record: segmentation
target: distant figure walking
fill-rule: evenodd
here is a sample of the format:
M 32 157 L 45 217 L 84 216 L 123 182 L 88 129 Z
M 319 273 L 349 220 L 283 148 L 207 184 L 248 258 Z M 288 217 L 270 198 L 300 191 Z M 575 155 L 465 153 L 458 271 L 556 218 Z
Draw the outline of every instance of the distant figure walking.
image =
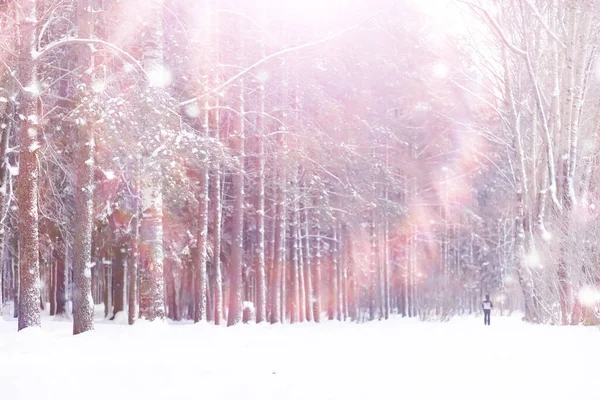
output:
M 484 312 L 484 324 L 486 325 L 490 325 L 490 319 L 491 311 L 493 307 L 493 305 L 489 298 L 489 294 L 488 296 L 487 294 L 485 299 L 482 303 L 482 307 Z

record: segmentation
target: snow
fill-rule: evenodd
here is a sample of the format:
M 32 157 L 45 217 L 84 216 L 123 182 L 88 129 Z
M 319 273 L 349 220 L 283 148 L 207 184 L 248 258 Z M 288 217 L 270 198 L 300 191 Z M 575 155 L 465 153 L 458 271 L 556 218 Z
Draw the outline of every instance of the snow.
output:
M 160 88 L 164 88 L 168 87 L 171 83 L 173 78 L 170 71 L 166 67 L 162 66 L 157 66 L 147 72 L 147 75 L 151 86 Z
M 537 251 L 534 249 L 529 253 L 525 255 L 525 260 L 524 260 L 526 265 L 532 267 L 539 267 L 541 262 L 540 257 Z
M 195 118 L 200 116 L 201 112 L 201 110 L 199 106 L 195 103 L 194 103 L 187 106 L 184 111 L 185 111 L 186 115 L 190 117 L 191 118 Z
M 36 83 L 32 83 L 31 85 L 24 87 L 23 88 L 24 91 L 32 94 L 37 96 L 38 95 L 40 94 L 40 89 L 38 84 Z
M 113 180 L 117 177 L 116 176 L 114 172 L 115 171 L 110 170 L 106 170 L 102 172 L 104 173 L 106 179 L 109 180 Z
M 485 327 L 479 318 L 458 318 L 446 323 L 425 323 L 414 320 L 400 319 L 362 324 L 329 322 L 321 324 L 279 325 L 242 325 L 231 328 L 217 327 L 205 323 L 196 325 L 186 324 L 140 323 L 132 327 L 123 324 L 125 315 L 119 315 L 117 323 L 97 318 L 95 331 L 72 337 L 71 322 L 45 317 L 42 329 L 30 329 L 17 334 L 15 321 L 0 321 L 0 375 L 2 379 L 2 398 L 13 399 L 123 399 L 169 399 L 186 398 L 266 400 L 273 399 L 421 399 L 580 399 L 597 398 L 595 361 L 600 358 L 599 331 L 594 327 L 560 327 L 527 325 L 516 317 L 492 317 L 492 326 Z
M 100 80 L 97 80 L 92 83 L 92 90 L 96 93 L 100 93 L 102 92 L 106 89 L 106 85 L 104 81 Z

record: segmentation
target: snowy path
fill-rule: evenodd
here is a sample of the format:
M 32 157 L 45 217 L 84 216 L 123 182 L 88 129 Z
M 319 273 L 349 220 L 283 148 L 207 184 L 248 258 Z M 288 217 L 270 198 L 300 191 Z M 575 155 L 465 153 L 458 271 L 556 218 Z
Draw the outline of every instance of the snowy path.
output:
M 231 329 L 209 326 L 178 325 L 160 326 L 144 324 L 132 327 L 99 323 L 95 333 L 72 337 L 70 323 L 45 320 L 43 331 L 27 331 L 17 335 L 15 322 L 0 321 L 0 399 L 162 399 L 242 399 L 246 400 L 319 399 L 482 399 L 597 399 L 597 363 L 600 358 L 600 332 L 597 328 L 529 326 L 514 318 L 494 318 L 492 327 L 485 327 L 479 319 L 456 320 L 445 324 L 398 320 L 360 325 L 333 323 L 292 326 L 241 326 Z

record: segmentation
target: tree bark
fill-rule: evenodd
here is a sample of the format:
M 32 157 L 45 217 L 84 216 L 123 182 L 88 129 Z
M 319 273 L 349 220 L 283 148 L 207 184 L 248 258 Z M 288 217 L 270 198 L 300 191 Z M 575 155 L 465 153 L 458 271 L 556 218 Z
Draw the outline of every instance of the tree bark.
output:
M 300 268 L 298 254 L 299 256 L 298 245 L 297 206 L 297 197 L 295 192 L 296 188 L 295 186 L 292 191 L 292 195 L 295 197 L 294 202 L 294 209 L 291 210 L 292 215 L 290 227 L 291 253 L 292 270 L 291 277 L 291 290 L 292 292 L 290 297 L 291 301 L 290 314 L 291 312 L 291 323 L 296 323 L 300 321 L 300 274 L 299 272 Z
M 37 76 L 33 53 L 35 51 L 37 14 L 35 1 L 21 1 L 19 28 L 21 36 L 21 42 L 19 52 L 19 63 L 18 78 L 24 88 L 21 92 L 19 113 L 25 116 L 19 127 L 20 146 L 18 190 L 20 248 L 20 276 L 18 330 L 41 325 L 41 320 L 39 303 L 40 293 L 39 246 L 38 219 L 38 150 L 40 146 L 38 139 L 39 131 L 37 111 Z
M 195 271 L 195 305 L 194 322 L 207 321 L 207 292 L 208 286 L 207 263 L 208 231 L 208 224 L 209 202 L 208 193 L 209 189 L 208 185 L 209 181 L 208 173 L 208 169 L 204 168 L 200 171 L 199 198 L 199 217 L 197 237 L 198 254 L 197 259 L 197 263 Z
M 237 161 L 236 166 L 236 170 L 233 174 L 232 182 L 233 188 L 232 195 L 234 199 L 232 221 L 232 246 L 229 272 L 230 274 L 230 287 L 228 321 L 228 326 L 232 326 L 241 322 L 243 310 L 242 303 L 242 291 L 243 255 L 244 199 L 244 143 L 245 139 L 244 108 L 244 84 L 242 79 L 234 93 L 234 109 L 238 111 L 233 118 L 233 133 L 230 137 L 232 145 L 231 146 L 234 156 Z
M 304 255 L 304 263 L 303 261 L 304 268 L 305 290 L 305 302 L 306 318 L 309 322 L 314 320 L 313 301 L 314 297 L 312 279 L 312 256 L 310 235 L 311 231 L 310 226 L 310 220 L 308 214 L 307 200 L 304 200 L 303 207 L 302 219 L 303 219 L 301 235 L 303 239 L 301 244 L 304 248 L 303 257 Z M 305 193 L 305 198 L 308 199 L 308 193 Z
M 259 84 L 259 114 L 257 118 L 257 129 L 256 138 L 257 144 L 256 167 L 256 172 L 257 176 L 256 180 L 256 224 L 257 236 L 256 251 L 255 268 L 257 276 L 257 297 L 256 314 L 257 324 L 266 321 L 267 315 L 267 284 L 265 258 L 265 177 L 265 155 L 264 136 L 265 125 L 264 121 L 265 105 L 265 89 L 264 84 Z M 262 52 L 264 55 L 264 45 L 261 45 Z
M 271 322 L 273 324 L 282 322 L 282 305 L 284 302 L 283 294 L 285 259 L 285 196 L 285 189 L 283 188 L 284 184 L 280 171 L 278 180 L 280 186 L 277 190 L 277 199 L 275 221 L 274 244 L 274 249 L 272 295 L 273 295 L 271 315 Z
M 139 285 L 139 304 L 140 318 L 151 321 L 165 318 L 164 283 L 164 255 L 163 250 L 162 195 L 159 183 L 155 177 L 153 182 L 148 182 L 142 193 L 142 218 L 140 231 L 141 241 L 140 245 L 141 249 L 140 255 L 141 263 L 139 269 L 140 280 Z
M 337 221 L 334 222 L 331 246 L 331 266 L 329 269 L 329 301 L 328 314 L 329 320 L 333 320 L 338 319 L 337 309 L 338 301 L 338 279 L 339 257 L 338 245 L 339 236 L 337 226 Z
M 316 241 L 315 258 L 313 269 L 313 284 L 314 292 L 313 306 L 314 322 L 321 322 L 321 277 L 322 255 L 322 240 L 320 236 L 321 232 L 321 213 L 319 208 L 320 206 L 318 200 L 314 200 L 315 216 L 314 226 L 312 231 Z
M 137 289 L 138 279 L 139 247 L 139 221 L 140 217 L 139 196 L 139 165 L 136 165 L 134 172 L 134 193 L 135 195 L 133 217 L 131 223 L 130 251 L 129 255 L 128 274 L 128 324 L 133 325 L 137 316 L 138 302 L 138 293 Z
M 220 165 L 216 169 L 211 175 L 210 195 L 211 201 L 209 205 L 213 219 L 214 228 L 213 235 L 213 256 L 214 280 L 213 284 L 214 296 L 214 321 L 216 325 L 221 325 L 223 317 L 223 282 L 221 264 L 221 251 L 222 229 L 222 210 L 221 187 L 221 178 Z
M 57 263 L 56 259 L 52 259 L 50 263 L 49 286 L 49 301 L 50 305 L 49 316 L 56 316 L 56 275 Z
M 140 249 L 140 262 L 139 273 L 140 277 L 139 288 L 139 304 L 140 318 L 152 321 L 158 319 L 162 321 L 165 317 L 164 277 L 163 220 L 163 204 L 160 163 L 155 160 L 146 159 L 144 163 L 144 178 L 141 183 L 142 187 L 142 211 L 140 233 L 141 238 Z M 163 7 L 162 0 L 157 0 L 149 3 L 149 13 L 143 41 L 143 68 L 151 73 L 161 74 L 163 70 L 163 32 L 162 23 Z
M 7 235 L 7 222 L 4 218 L 7 204 L 7 182 L 10 177 L 7 173 L 7 150 L 11 132 L 13 128 L 13 124 L 8 116 L 14 113 L 12 102 L 11 104 L 6 103 L 3 111 L 4 117 L 0 118 L 0 204 L 0 218 L 2 225 L 0 228 L 0 317 L 2 317 L 2 313 L 4 301 L 3 293 L 4 285 L 4 266 L 5 242 Z
M 74 288 L 73 297 L 73 334 L 79 334 L 94 329 L 94 303 L 91 291 L 91 254 L 93 221 L 94 175 L 94 117 L 83 107 L 77 118 L 77 146 L 75 150 L 76 179 L 75 198 L 75 221 L 73 269 Z M 93 33 L 93 21 L 91 15 L 91 5 L 89 0 L 77 0 L 77 16 L 78 34 L 80 38 L 91 38 Z M 85 73 L 80 77 L 79 100 L 86 107 L 91 86 L 91 74 Z M 92 54 L 89 46 L 81 46 L 78 55 L 78 63 L 85 72 L 92 67 Z
M 299 199 L 300 195 L 299 181 L 297 179 L 295 185 L 294 210 L 294 225 L 295 229 L 294 246 L 296 249 L 297 267 L 299 291 L 299 299 L 298 303 L 299 313 L 299 322 L 303 322 L 307 319 L 306 310 L 306 289 L 304 272 L 305 272 L 302 242 L 302 231 L 301 216 L 300 203 Z
M 115 319 L 117 313 L 124 311 L 125 287 L 125 274 L 127 262 L 126 252 L 126 246 L 123 240 L 116 240 L 116 242 L 113 246 L 112 268 L 113 272 L 112 277 L 113 305 L 113 310 L 111 319 Z
M 19 308 L 20 300 L 19 302 L 20 290 L 20 258 L 21 254 L 20 249 L 20 241 L 18 233 L 15 233 L 13 237 L 15 253 L 11 256 L 12 282 L 13 312 L 13 317 L 18 319 L 19 313 Z
M 388 218 L 386 215 L 383 230 L 383 235 L 382 239 L 383 243 L 383 285 L 384 307 L 384 317 L 386 320 L 389 319 L 390 311 L 390 287 L 389 283 L 390 279 L 389 268 L 390 261 L 389 252 L 389 225 Z M 386 188 L 386 201 L 387 199 L 387 186 Z

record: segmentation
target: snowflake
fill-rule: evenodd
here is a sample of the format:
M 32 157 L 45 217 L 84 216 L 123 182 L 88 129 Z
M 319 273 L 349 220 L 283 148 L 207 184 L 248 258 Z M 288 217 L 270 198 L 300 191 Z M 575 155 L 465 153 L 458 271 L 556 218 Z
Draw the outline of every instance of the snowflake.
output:
M 185 108 L 185 114 L 191 118 L 195 118 L 200 116 L 201 111 L 200 107 L 196 104 L 191 104 Z
M 165 67 L 161 66 L 157 66 L 149 71 L 147 73 L 149 81 L 151 86 L 161 88 L 166 88 L 171 84 L 172 80 L 172 74 Z

